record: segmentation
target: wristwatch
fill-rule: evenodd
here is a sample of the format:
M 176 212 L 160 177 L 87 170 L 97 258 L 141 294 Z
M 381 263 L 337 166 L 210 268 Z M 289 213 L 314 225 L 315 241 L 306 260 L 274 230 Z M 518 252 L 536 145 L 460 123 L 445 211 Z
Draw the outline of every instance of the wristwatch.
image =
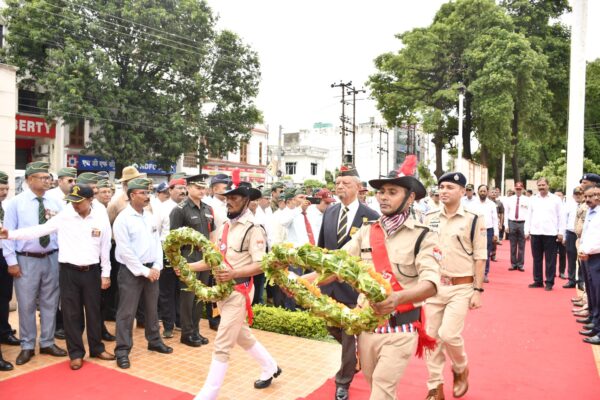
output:
M 485 292 L 484 291 L 484 290 L 483 288 L 479 288 L 475 287 L 472 289 L 481 293 Z

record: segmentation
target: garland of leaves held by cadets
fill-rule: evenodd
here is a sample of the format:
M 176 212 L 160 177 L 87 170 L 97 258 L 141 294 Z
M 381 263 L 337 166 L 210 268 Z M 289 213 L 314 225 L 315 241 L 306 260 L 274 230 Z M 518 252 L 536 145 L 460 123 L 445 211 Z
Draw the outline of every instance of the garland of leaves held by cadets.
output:
M 261 263 L 261 267 L 270 282 L 278 285 L 291 295 L 298 304 L 312 314 L 324 319 L 328 325 L 342 328 L 351 335 L 366 331 L 370 331 L 386 321 L 390 316 L 377 316 L 371 307 L 351 309 L 328 296 L 322 294 L 318 286 L 288 271 L 288 266 L 292 265 L 319 273 L 319 282 L 334 276 L 340 281 L 345 282 L 364 295 L 369 302 L 375 303 L 385 300 L 392 291 L 389 282 L 376 272 L 373 266 L 362 262 L 359 258 L 350 256 L 343 250 L 330 251 L 308 244 L 295 249 L 289 244 L 274 245 L 270 253 L 266 254 Z M 199 300 L 213 302 L 222 300 L 231 294 L 233 287 L 233 282 L 218 283 L 214 286 L 208 287 L 198 280 L 181 253 L 181 247 L 187 245 L 202 251 L 204 261 L 210 266 L 213 273 L 223 268 L 227 268 L 223 263 L 223 257 L 213 243 L 201 234 L 190 228 L 180 228 L 170 232 L 163 245 L 165 253 L 172 267 L 179 271 L 179 278 Z

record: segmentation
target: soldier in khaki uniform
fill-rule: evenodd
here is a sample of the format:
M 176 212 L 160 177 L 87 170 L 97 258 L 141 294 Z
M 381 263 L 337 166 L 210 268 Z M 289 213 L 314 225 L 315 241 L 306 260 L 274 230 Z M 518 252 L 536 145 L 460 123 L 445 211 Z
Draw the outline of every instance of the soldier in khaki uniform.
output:
M 480 307 L 485 260 L 487 259 L 487 233 L 484 217 L 466 210 L 460 202 L 465 193 L 466 177 L 458 172 L 448 172 L 439 178 L 438 183 L 442 208 L 428 213 L 425 217 L 425 224 L 432 230 L 438 232 L 443 257 L 441 263 L 441 283 L 437 295 L 427 300 L 426 310 L 427 318 L 427 333 L 438 339 L 438 345 L 426 360 L 429 373 L 427 400 L 435 400 L 444 399 L 443 384 L 443 371 L 445 360 L 444 349 L 452 363 L 452 368 L 454 377 L 453 392 L 454 397 L 462 397 L 468 390 L 468 364 L 463 339 L 461 335 L 468 310 Z
M 434 295 L 439 284 L 439 266 L 437 258 L 442 258 L 438 246 L 437 234 L 431 232 L 412 217 L 410 213 L 410 208 L 413 202 L 426 196 L 426 190 L 420 182 L 411 176 L 394 177 L 372 180 L 368 183 L 377 190 L 377 198 L 383 215 L 379 220 L 364 225 L 343 248 L 350 254 L 361 258 L 374 264 L 377 271 L 389 279 L 394 291 L 387 299 L 371 306 L 377 313 L 382 315 L 394 312 L 389 321 L 372 332 L 363 332 L 358 338 L 358 352 L 363 373 L 371 387 L 371 400 L 396 399 L 396 388 L 412 355 L 417 348 L 417 355 L 422 355 L 424 346 L 432 348 L 436 343 L 425 335 L 425 329 L 421 326 L 422 318 L 422 302 L 427 298 Z M 382 254 L 376 250 L 382 245 L 387 253 L 387 260 L 381 260 Z M 359 304 L 364 307 L 366 303 L 359 298 Z M 387 272 L 386 264 L 392 268 Z
M 254 292 L 252 278 L 261 272 L 260 263 L 266 251 L 267 238 L 264 229 L 259 225 L 255 224 L 253 214 L 248 208 L 248 203 L 261 197 L 261 193 L 246 182 L 241 182 L 237 188 L 223 193 L 227 200 L 228 221 L 217 230 L 216 236 L 219 248 L 224 257 L 224 263 L 229 269 L 217 272 L 216 278 L 217 282 L 236 281 L 235 289 L 229 297 L 217 303 L 221 316 L 221 321 L 217 331 L 213 356 L 209 372 L 203 387 L 194 399 L 199 400 L 216 399 L 227 369 L 230 352 L 236 343 L 249 353 L 261 366 L 261 374 L 259 380 L 255 381 L 254 388 L 261 389 L 268 387 L 281 372 L 276 362 L 264 347 L 252 334 L 248 324 L 252 322 L 251 300 Z M 200 271 L 210 269 L 203 260 L 189 265 L 193 270 Z

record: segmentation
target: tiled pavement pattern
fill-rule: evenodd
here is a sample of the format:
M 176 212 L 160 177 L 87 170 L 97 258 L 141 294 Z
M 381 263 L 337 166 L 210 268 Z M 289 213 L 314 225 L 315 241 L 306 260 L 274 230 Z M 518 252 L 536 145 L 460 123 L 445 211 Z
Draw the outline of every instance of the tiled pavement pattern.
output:
M 283 372 L 268 389 L 259 390 L 253 389 L 253 382 L 259 377 L 260 371 L 258 364 L 245 353 L 241 348 L 236 346 L 232 352 L 228 371 L 219 398 L 223 400 L 246 399 L 244 400 L 294 399 L 308 395 L 336 373 L 339 365 L 341 347 L 335 343 L 331 343 L 286 336 L 253 329 L 255 335 L 265 346 L 277 361 Z M 122 371 L 118 368 L 115 361 L 103 361 L 86 357 L 83 363 L 91 362 L 114 369 L 182 391 L 195 395 L 200 389 L 208 372 L 216 332 L 209 329 L 204 319 L 201 323 L 201 333 L 209 339 L 210 343 L 199 348 L 192 348 L 179 343 L 180 332 L 175 331 L 172 339 L 164 339 L 165 343 L 174 348 L 174 352 L 170 356 L 148 351 L 143 328 L 134 328 L 134 346 L 130 355 L 131 368 Z M 22 366 L 15 366 L 13 371 L 0 373 L 0 380 L 19 375 L 57 363 L 67 361 L 68 357 L 58 358 L 40 354 L 36 347 L 36 354 L 29 363 Z M 2 345 L 3 358 L 14 364 L 20 348 L 15 346 Z M 16 312 L 11 312 L 10 322 L 13 327 L 18 327 Z M 107 351 L 114 353 L 114 342 L 105 342 Z M 110 332 L 114 333 L 114 321 L 106 324 Z M 65 341 L 57 340 L 59 346 L 66 349 Z

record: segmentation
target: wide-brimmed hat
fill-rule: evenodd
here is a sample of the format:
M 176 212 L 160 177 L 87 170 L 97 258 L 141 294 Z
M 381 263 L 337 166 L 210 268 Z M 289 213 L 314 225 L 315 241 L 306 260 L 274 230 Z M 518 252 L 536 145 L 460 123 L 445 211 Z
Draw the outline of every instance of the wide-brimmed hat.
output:
M 130 180 L 137 178 L 145 178 L 147 174 L 143 173 L 140 173 L 136 167 L 132 166 L 126 166 L 128 167 L 124 167 L 122 171 L 122 178 L 116 181 L 120 183 L 131 181 Z
M 263 196 L 259 190 L 252 187 L 251 183 L 247 182 L 240 182 L 238 186 L 234 189 L 227 190 L 221 195 L 226 196 L 239 195 L 247 197 L 252 201 L 260 198 Z
M 427 194 L 426 189 L 422 183 L 412 175 L 416 168 L 417 160 L 415 155 L 408 155 L 401 167 L 396 171 L 390 171 L 387 178 L 374 179 L 369 181 L 369 185 L 376 189 L 380 189 L 385 184 L 390 184 L 404 187 L 415 193 L 415 199 L 418 200 L 424 198 Z

